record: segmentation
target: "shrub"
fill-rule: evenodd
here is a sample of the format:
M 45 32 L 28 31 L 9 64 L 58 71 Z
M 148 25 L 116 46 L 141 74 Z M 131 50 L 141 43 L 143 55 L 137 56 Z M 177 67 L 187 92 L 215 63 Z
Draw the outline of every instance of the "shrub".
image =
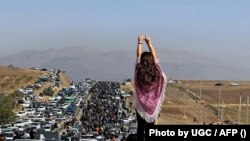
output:
M 54 95 L 54 91 L 53 91 L 52 87 L 49 87 L 43 91 L 43 94 L 49 96 L 53 96 Z

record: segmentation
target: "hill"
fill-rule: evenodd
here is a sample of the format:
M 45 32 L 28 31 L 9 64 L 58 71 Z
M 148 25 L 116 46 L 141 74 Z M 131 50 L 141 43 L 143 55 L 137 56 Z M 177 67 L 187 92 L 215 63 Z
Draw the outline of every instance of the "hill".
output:
M 11 66 L 12 67 L 0 66 L 0 93 L 7 93 L 7 94 L 11 93 L 16 90 L 23 87 L 24 88 L 28 86 L 29 85 L 34 84 L 34 82 L 38 80 L 39 76 L 46 74 L 48 74 L 48 71 L 33 70 L 29 68 L 22 68 Z M 62 73 L 59 76 L 60 81 L 61 79 L 61 87 L 64 87 L 69 86 L 70 82 L 70 80 L 66 73 Z M 37 94 L 41 93 L 44 89 L 50 87 L 48 86 L 52 86 L 52 83 L 50 82 L 45 82 L 40 88 L 35 90 L 36 95 Z
M 40 71 L 36 70 L 32 70 L 27 68 L 22 68 L 12 67 L 0 66 L 0 92 L 5 93 L 10 93 L 19 88 L 25 87 L 29 85 L 38 79 L 38 75 L 39 76 L 45 73 L 45 72 Z
M 41 51 L 29 50 L 31 51 L 24 51 L 17 54 L 4 57 L 0 57 L 0 64 L 8 65 L 11 64 L 22 67 L 36 67 L 55 68 L 65 70 L 69 75 L 72 80 L 77 81 L 82 80 L 88 77 L 89 78 L 101 80 L 108 80 L 121 81 L 127 78 L 133 78 L 135 58 L 135 48 L 124 50 L 109 50 L 85 47 L 67 47 L 69 48 L 57 49 L 52 49 Z M 167 74 L 169 78 L 181 79 L 185 79 L 187 74 L 189 74 L 189 78 L 199 80 L 201 79 L 206 80 L 249 80 L 250 76 L 248 75 L 249 69 L 232 63 L 203 56 L 185 51 L 180 51 L 172 49 L 162 48 L 156 48 L 161 65 L 163 69 Z M 179 76 L 177 71 L 179 67 Z

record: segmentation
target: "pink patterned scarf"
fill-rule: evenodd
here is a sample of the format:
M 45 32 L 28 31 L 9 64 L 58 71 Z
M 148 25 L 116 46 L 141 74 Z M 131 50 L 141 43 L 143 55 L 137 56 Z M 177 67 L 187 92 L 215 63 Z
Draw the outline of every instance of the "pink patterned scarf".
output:
M 162 104 L 165 98 L 165 90 L 167 79 L 166 75 L 165 75 L 160 66 L 158 61 L 155 62 L 156 67 L 158 68 L 161 74 L 160 75 L 160 79 L 155 83 L 150 86 L 143 89 L 139 88 L 137 84 L 137 79 L 136 75 L 138 66 L 140 63 L 139 59 L 136 63 L 135 68 L 135 77 L 134 82 L 135 82 L 136 102 L 136 109 L 138 113 L 142 118 L 146 120 L 146 122 L 151 123 L 155 121 L 155 120 L 158 116 L 160 112 Z

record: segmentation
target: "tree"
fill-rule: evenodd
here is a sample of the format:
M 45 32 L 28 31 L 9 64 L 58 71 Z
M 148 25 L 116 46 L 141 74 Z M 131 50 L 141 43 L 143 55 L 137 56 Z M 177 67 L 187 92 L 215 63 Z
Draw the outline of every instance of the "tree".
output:
M 9 95 L 11 99 L 20 99 L 25 95 L 23 93 L 17 90 L 15 91 Z
M 12 122 L 16 121 L 15 120 L 15 114 L 12 110 L 12 106 L 11 102 L 12 102 L 11 98 L 8 96 L 0 95 L 0 124 L 4 124 Z
M 17 99 L 21 99 L 22 98 L 24 94 L 22 92 L 18 91 L 14 91 L 14 92 L 10 94 L 7 96 L 6 96 L 3 94 L 0 95 L 0 124 L 4 124 L 12 122 L 16 121 L 15 120 L 15 112 L 14 114 L 13 110 L 15 107 L 16 101 Z

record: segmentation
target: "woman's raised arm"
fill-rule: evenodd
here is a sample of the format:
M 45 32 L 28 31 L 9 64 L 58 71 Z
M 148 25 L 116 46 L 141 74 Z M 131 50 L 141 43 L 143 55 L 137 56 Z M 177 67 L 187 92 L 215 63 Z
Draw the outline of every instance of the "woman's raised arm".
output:
M 145 36 L 141 35 L 139 35 L 138 38 L 137 51 L 137 60 L 138 60 L 142 53 L 142 44 L 145 39 Z
M 151 37 L 145 36 L 145 41 L 149 49 L 149 50 L 151 53 L 153 57 L 154 61 L 158 60 L 157 59 L 157 56 L 154 48 L 152 44 L 152 42 L 150 38 Z

